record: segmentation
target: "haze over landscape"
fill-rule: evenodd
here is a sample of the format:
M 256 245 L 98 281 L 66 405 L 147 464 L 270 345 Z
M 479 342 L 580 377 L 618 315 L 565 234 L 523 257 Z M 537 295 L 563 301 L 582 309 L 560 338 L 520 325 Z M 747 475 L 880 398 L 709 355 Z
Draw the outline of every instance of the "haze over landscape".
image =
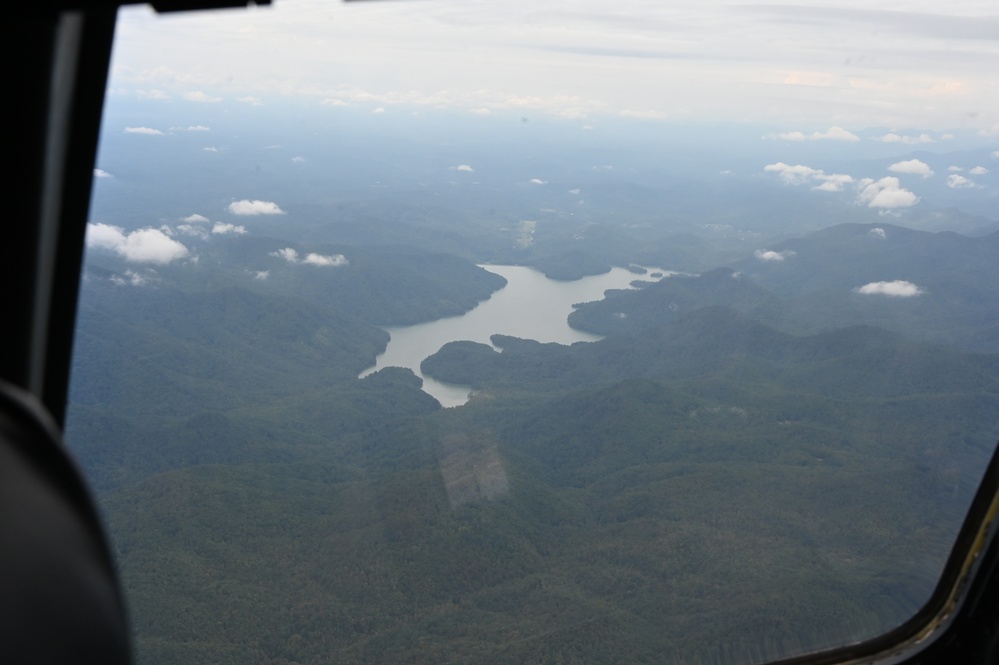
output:
M 408 2 L 337 3 L 277 0 L 273 8 L 155 17 L 145 8 L 122 9 L 102 129 L 76 342 L 67 435 L 103 505 L 124 579 L 140 663 L 756 662 L 872 637 L 910 617 L 929 596 L 999 434 L 999 92 L 989 65 L 999 54 L 999 17 L 991 3 L 838 3 L 824 8 L 752 4 Z M 420 326 L 448 327 L 444 340 L 395 368 L 375 359 Z M 580 298 L 582 280 L 620 278 L 628 270 L 633 287 Z M 460 328 L 488 306 L 505 303 L 506 328 L 477 322 L 474 336 Z M 526 300 L 570 312 L 557 338 Z M 458 398 L 442 406 L 413 371 L 457 388 Z

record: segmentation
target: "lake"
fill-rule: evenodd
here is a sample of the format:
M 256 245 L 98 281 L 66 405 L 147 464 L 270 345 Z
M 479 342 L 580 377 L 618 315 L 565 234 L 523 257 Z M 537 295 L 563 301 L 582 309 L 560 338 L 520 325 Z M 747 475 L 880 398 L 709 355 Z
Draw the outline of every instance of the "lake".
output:
M 649 274 L 656 271 L 669 276 L 669 271 L 652 268 L 643 276 L 621 268 L 613 268 L 610 272 L 573 281 L 552 280 L 533 268 L 503 265 L 483 265 L 480 267 L 507 278 L 507 285 L 469 311 L 462 315 L 409 326 L 384 327 L 391 337 L 384 353 L 378 356 L 375 365 L 361 373 L 361 378 L 383 368 L 392 366 L 409 368 L 424 380 L 423 390 L 434 397 L 445 407 L 460 406 L 469 400 L 470 387 L 444 383 L 423 375 L 420 370 L 420 363 L 448 342 L 466 340 L 490 344 L 491 335 L 500 334 L 539 341 L 566 344 L 597 341 L 601 336 L 573 329 L 566 322 L 574 304 L 602 299 L 605 291 L 611 289 L 628 289 L 632 280 L 658 281 Z

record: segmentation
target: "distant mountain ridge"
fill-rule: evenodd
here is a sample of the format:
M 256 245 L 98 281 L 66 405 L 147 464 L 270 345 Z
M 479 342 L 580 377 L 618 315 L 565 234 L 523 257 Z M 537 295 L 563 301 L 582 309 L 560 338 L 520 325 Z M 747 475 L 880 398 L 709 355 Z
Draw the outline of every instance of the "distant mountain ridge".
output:
M 581 305 L 569 316 L 571 326 L 601 334 L 627 333 L 670 321 L 688 310 L 709 305 L 727 305 L 770 325 L 793 332 L 813 332 L 846 325 L 865 323 L 898 331 L 914 337 L 982 352 L 999 352 L 999 253 L 999 232 L 975 239 L 950 232 L 929 233 L 886 224 L 843 224 L 756 250 L 758 254 L 694 277 L 674 276 L 636 291 L 611 292 L 605 300 Z
M 735 362 L 772 379 L 782 377 L 811 392 L 829 395 L 880 397 L 915 392 L 999 392 L 999 355 L 960 352 L 908 340 L 899 334 L 868 326 L 857 326 L 801 337 L 778 331 L 728 307 L 710 306 L 689 312 L 669 322 L 626 334 L 612 336 L 598 342 L 567 347 L 497 336 L 491 341 L 504 350 L 498 354 L 487 345 L 462 342 L 446 345 L 422 364 L 423 372 L 444 381 L 463 382 L 484 388 L 493 385 L 536 387 L 541 390 L 562 389 L 618 381 L 628 377 L 677 378 L 708 375 Z

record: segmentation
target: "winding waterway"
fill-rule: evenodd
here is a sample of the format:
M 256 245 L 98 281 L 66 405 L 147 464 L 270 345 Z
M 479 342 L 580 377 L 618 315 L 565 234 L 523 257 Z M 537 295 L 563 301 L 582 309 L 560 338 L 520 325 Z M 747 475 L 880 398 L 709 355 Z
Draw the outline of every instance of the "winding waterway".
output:
M 445 407 L 460 406 L 469 400 L 470 387 L 444 383 L 423 375 L 420 370 L 420 363 L 450 341 L 466 340 L 490 344 L 491 335 L 500 334 L 546 342 L 565 344 L 596 341 L 602 337 L 568 327 L 567 318 L 575 304 L 603 299 L 605 290 L 633 288 L 629 285 L 634 280 L 655 281 L 649 274 L 639 275 L 622 268 L 613 268 L 610 272 L 573 281 L 551 280 L 538 271 L 524 266 L 485 265 L 480 266 L 507 279 L 507 285 L 469 311 L 462 315 L 414 325 L 383 328 L 392 336 L 385 351 L 377 357 L 376 364 L 362 373 L 361 378 L 383 368 L 392 366 L 409 368 L 424 380 L 423 390 L 434 397 Z M 670 272 L 650 269 L 665 274 Z

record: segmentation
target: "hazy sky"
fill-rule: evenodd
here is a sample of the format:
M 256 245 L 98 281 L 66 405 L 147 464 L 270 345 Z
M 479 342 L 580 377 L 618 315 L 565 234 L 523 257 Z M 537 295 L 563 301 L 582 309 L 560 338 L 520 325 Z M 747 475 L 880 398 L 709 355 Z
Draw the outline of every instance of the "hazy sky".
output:
M 999 4 L 993 0 L 899 1 L 840 0 L 823 6 L 732 1 L 590 0 L 404 0 L 344 4 L 330 0 L 275 0 L 271 7 L 157 17 L 144 7 L 121 10 L 110 94 L 181 104 L 236 102 L 267 105 L 292 95 L 314 103 L 389 113 L 430 105 L 484 114 L 509 109 L 549 113 L 585 122 L 607 114 L 681 121 L 691 119 L 767 122 L 785 128 L 791 138 L 808 139 L 838 126 L 853 131 L 869 127 L 936 130 L 974 128 L 999 138 Z

